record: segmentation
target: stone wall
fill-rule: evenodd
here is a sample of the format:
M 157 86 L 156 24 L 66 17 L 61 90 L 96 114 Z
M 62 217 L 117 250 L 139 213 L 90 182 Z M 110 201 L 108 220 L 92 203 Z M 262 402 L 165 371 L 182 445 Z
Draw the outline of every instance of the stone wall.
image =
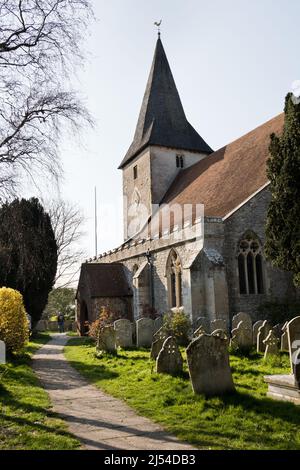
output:
M 143 304 L 151 305 L 151 297 L 153 296 L 154 308 L 161 314 L 169 310 L 168 280 L 166 271 L 168 258 L 172 249 L 176 249 L 182 264 L 182 305 L 193 321 L 200 315 L 206 315 L 213 319 L 228 316 L 227 286 L 224 265 L 220 265 L 216 260 L 208 259 L 202 263 L 196 261 L 204 245 L 211 259 L 210 253 L 218 253 L 222 258 L 224 235 L 224 225 L 221 218 L 205 218 L 205 224 L 201 224 L 204 231 L 204 239 L 196 240 L 191 231 L 190 239 L 180 242 L 172 232 L 168 239 L 163 239 L 134 241 L 101 256 L 96 262 L 122 262 L 127 269 L 128 277 L 133 286 L 133 309 L 135 318 L 142 316 Z M 152 286 L 150 279 L 149 266 L 145 266 L 147 262 L 146 253 L 149 248 L 152 259 Z M 206 282 L 209 274 L 210 283 Z
M 264 262 L 264 271 L 265 293 L 260 295 L 241 295 L 239 288 L 238 263 L 237 260 L 239 243 L 246 231 L 251 230 L 258 236 L 263 246 L 265 243 L 265 227 L 267 211 L 271 196 L 268 188 L 265 188 L 231 215 L 224 221 L 225 225 L 225 231 L 224 254 L 226 264 L 230 312 L 231 316 L 241 311 L 251 314 L 253 320 L 258 320 L 258 313 L 257 309 L 260 304 L 266 301 L 275 300 L 283 301 L 287 299 L 295 298 L 297 294 L 296 289 L 293 287 L 291 275 L 278 269 L 272 267 L 269 262 Z

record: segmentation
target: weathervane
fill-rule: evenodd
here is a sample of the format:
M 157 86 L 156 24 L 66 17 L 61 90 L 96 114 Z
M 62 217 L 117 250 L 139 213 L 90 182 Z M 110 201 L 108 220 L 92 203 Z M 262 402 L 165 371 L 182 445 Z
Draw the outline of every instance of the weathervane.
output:
M 160 37 L 160 28 L 162 21 L 161 19 L 160 22 L 154 22 L 154 25 L 157 26 L 158 32 L 158 37 Z

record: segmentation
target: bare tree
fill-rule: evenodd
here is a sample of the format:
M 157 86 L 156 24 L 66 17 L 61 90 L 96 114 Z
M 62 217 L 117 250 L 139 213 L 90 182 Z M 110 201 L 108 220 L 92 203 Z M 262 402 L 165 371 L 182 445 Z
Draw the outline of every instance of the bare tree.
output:
M 56 277 L 56 284 L 60 287 L 66 287 L 72 285 L 79 271 L 82 260 L 85 254 L 80 245 L 80 242 L 84 234 L 83 229 L 84 217 L 80 209 L 74 204 L 59 199 L 44 203 L 50 216 L 50 217 L 58 248 L 58 265 Z
M 59 139 L 61 135 L 61 129 L 76 131 L 85 123 L 92 124 L 92 119 L 76 93 L 70 87 L 69 76 L 74 67 L 82 63 L 82 44 L 92 12 L 90 0 L 0 0 L 0 197 L 14 193 L 24 172 L 35 181 L 37 176 L 50 175 L 57 182 L 61 174 L 59 155 Z

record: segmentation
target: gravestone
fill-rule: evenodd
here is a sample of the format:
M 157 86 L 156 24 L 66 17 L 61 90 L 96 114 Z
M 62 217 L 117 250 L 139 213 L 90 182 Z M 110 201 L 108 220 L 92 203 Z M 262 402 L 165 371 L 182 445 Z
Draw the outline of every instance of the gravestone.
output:
M 164 341 L 162 348 L 159 353 L 156 362 L 156 371 L 159 373 L 177 374 L 182 372 L 183 368 L 183 360 L 177 344 L 174 337 L 170 336 Z
M 210 322 L 208 318 L 206 317 L 201 316 L 197 318 L 194 324 L 194 330 L 197 330 L 199 327 L 203 327 L 206 333 L 210 333 Z
M 278 338 L 275 333 L 273 329 L 269 331 L 269 333 L 265 340 L 263 340 L 264 344 L 266 348 L 265 350 L 264 359 L 266 359 L 271 356 L 278 355 L 279 353 L 278 342 Z
M 152 343 L 153 335 L 154 322 L 152 319 L 144 317 L 136 321 L 136 326 L 137 346 L 139 347 L 150 348 Z
M 116 334 L 116 345 L 121 348 L 128 348 L 132 347 L 133 343 L 132 342 L 132 328 L 131 323 L 129 320 L 125 319 L 119 319 L 114 322 L 114 327 Z
M 252 330 L 252 326 L 248 321 L 245 325 L 243 321 L 240 321 L 236 328 L 233 329 L 231 333 L 232 338 L 231 339 L 231 346 L 235 349 L 237 349 L 243 351 L 247 351 L 251 349 L 253 345 Z
M 226 341 L 227 342 L 227 346 L 229 346 L 230 341 L 229 336 L 226 331 L 225 331 L 221 329 L 218 329 L 210 333 L 214 336 L 216 336 Z
M 242 320 L 244 328 L 246 328 L 246 327 L 252 330 L 252 320 L 249 314 L 242 312 L 240 312 L 233 317 L 232 322 L 232 330 L 238 327 L 239 324 Z
M 294 372 L 295 356 L 296 352 L 299 350 L 300 346 L 300 316 L 298 316 L 291 320 L 287 325 L 288 344 L 288 348 L 290 356 L 290 360 L 292 373 Z
M 116 333 L 113 326 L 111 325 L 107 326 L 100 330 L 97 341 L 97 345 L 96 348 L 97 352 L 104 352 L 115 353 L 116 351 Z
M 4 342 L 0 340 L 0 364 L 6 364 L 6 347 L 5 342 Z
M 272 329 L 275 335 L 278 339 L 279 341 L 281 338 L 283 324 L 279 324 L 279 323 L 275 325 Z
M 289 350 L 288 337 L 287 328 L 288 322 L 287 322 L 283 325 L 282 329 L 281 342 L 281 350 L 283 351 L 287 351 Z
M 133 344 L 136 344 L 136 322 L 134 321 L 135 322 L 131 322 L 132 330 L 132 338 Z
M 295 355 L 294 372 L 295 382 L 296 386 L 300 389 L 300 347 L 299 349 Z
M 220 330 L 228 331 L 228 324 L 226 320 L 222 319 L 217 319 L 210 322 L 210 330 L 211 332 L 217 330 L 222 329 Z
M 164 343 L 167 338 L 167 335 L 162 327 L 153 335 L 153 341 L 151 347 L 150 357 L 155 360 L 156 360 L 159 353 Z
M 154 320 L 154 330 L 153 330 L 155 334 L 163 325 L 163 320 L 162 316 L 158 317 Z
M 252 329 L 253 341 L 253 345 L 257 346 L 257 337 L 259 329 L 263 324 L 263 320 L 260 320 L 255 323 L 254 324 Z
M 266 346 L 264 343 L 264 341 L 272 328 L 270 324 L 266 319 L 261 326 L 258 331 L 257 340 L 257 352 L 265 352 Z
M 186 350 L 188 367 L 194 393 L 199 394 L 203 394 L 208 396 L 215 395 L 221 395 L 235 390 L 229 363 L 229 355 L 226 341 L 217 336 L 204 334 L 191 342 Z

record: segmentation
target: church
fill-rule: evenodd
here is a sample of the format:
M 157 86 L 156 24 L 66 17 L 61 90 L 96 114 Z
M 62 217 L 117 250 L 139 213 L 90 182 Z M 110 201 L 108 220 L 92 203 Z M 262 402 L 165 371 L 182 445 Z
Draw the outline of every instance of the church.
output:
M 215 152 L 188 121 L 159 35 L 150 72 L 133 140 L 119 167 L 123 174 L 124 217 L 124 241 L 122 245 L 82 264 L 77 293 L 77 318 L 81 333 L 85 333 L 86 325 L 96 319 L 102 305 L 133 321 L 150 313 L 162 314 L 173 309 L 182 308 L 194 324 L 200 316 L 210 320 L 225 319 L 230 326 L 232 316 L 241 311 L 251 314 L 253 321 L 259 319 L 259 306 L 268 301 L 283 302 L 298 296 L 290 274 L 273 267 L 264 257 L 265 227 L 268 205 L 271 198 L 266 170 L 271 133 L 281 134 L 284 123 L 284 114 L 279 115 L 235 141 Z

